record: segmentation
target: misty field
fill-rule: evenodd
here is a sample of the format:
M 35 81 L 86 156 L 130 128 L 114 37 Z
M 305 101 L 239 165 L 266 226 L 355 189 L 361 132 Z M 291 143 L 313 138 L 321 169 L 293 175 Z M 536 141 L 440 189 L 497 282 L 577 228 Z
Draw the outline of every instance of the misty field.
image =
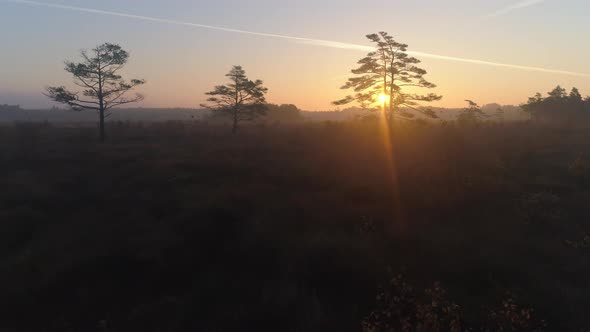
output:
M 362 331 L 385 331 L 387 312 L 427 331 L 448 330 L 502 331 L 577 330 L 590 326 L 590 279 L 590 133 L 589 129 L 516 123 L 465 126 L 408 122 L 394 126 L 390 149 L 377 125 L 368 121 L 289 125 L 251 125 L 232 136 L 229 127 L 200 123 L 110 123 L 107 143 L 97 144 L 95 127 L 21 123 L 0 127 L 0 300 L 0 331 Z

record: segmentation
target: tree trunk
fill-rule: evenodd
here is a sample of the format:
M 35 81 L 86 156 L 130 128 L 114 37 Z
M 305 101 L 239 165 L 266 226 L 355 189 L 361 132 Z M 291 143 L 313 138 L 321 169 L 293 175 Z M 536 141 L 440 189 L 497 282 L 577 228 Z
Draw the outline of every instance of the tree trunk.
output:
M 98 78 L 98 89 L 97 93 L 99 101 L 99 141 L 104 144 L 105 138 L 105 130 L 104 126 L 105 114 L 105 108 L 106 106 L 104 100 L 103 88 L 103 84 L 102 73 L 100 68 L 100 64 L 99 63 Z
M 395 120 L 394 113 L 395 109 L 394 108 L 394 78 L 392 75 L 392 77 L 389 88 L 389 100 L 388 111 L 389 119 L 390 133 L 393 129 L 393 124 Z M 392 62 L 391 68 L 393 68 L 393 64 Z M 393 58 L 392 61 L 393 63 Z
M 99 126 L 99 139 L 101 143 L 104 143 L 105 139 L 105 114 L 104 109 L 101 109 L 99 112 L 100 123 Z
M 237 132 L 238 124 L 238 117 L 237 113 L 234 113 L 233 121 L 232 132 L 234 134 L 238 133 Z
M 388 124 L 390 128 L 391 129 L 392 129 L 394 121 L 395 121 L 394 113 L 394 109 L 391 104 L 389 106 L 388 104 L 387 111 Z

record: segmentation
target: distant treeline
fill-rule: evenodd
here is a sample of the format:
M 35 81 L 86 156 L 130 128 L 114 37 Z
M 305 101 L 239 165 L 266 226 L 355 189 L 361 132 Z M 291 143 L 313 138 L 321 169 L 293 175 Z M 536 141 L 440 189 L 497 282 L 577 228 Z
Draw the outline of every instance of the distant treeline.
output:
M 209 110 L 202 109 L 180 108 L 120 108 L 108 120 L 115 121 L 140 121 L 149 122 L 172 121 L 190 121 L 194 120 L 221 121 L 221 119 L 210 118 L 211 114 Z M 54 107 L 50 109 L 24 109 L 19 106 L 0 105 L 0 122 L 28 121 L 41 122 L 45 121 L 54 122 L 96 122 L 96 115 L 94 112 L 81 112 Z M 292 122 L 303 121 L 305 118 L 302 111 L 294 105 L 286 104 L 281 105 L 267 104 L 268 112 L 260 121 L 269 121 Z
M 561 86 L 557 86 L 544 97 L 539 93 L 529 99 L 527 103 L 522 106 L 523 111 L 530 115 L 531 120 L 542 122 L 571 122 L 590 118 L 590 96 L 583 98 L 579 90 L 574 87 L 569 94 Z
M 286 123 L 306 121 L 350 121 L 375 114 L 359 107 L 351 107 L 334 111 L 305 111 L 292 104 L 268 104 L 267 114 L 258 121 L 265 122 L 277 122 Z M 120 108 L 107 120 L 114 121 L 134 121 L 151 122 L 174 121 L 224 121 L 224 119 L 212 119 L 210 110 L 194 108 Z M 24 109 L 19 106 L 0 105 L 0 122 L 28 121 L 39 122 L 96 122 L 96 116 L 95 112 L 79 112 L 67 109 L 54 107 L 50 109 Z M 482 106 L 482 110 L 492 115 L 500 108 L 504 111 L 503 120 L 509 121 L 527 119 L 528 115 L 522 111 L 520 107 L 509 105 L 503 106 L 495 103 Z M 463 109 L 457 108 L 431 108 L 441 120 L 453 121 Z
M 486 104 L 479 109 L 486 115 L 485 121 L 514 121 L 531 120 L 541 122 L 570 122 L 590 118 L 590 97 L 583 97 L 579 90 L 574 87 L 569 93 L 563 88 L 558 86 L 544 96 L 538 93 L 521 106 L 507 105 L 502 105 L 495 103 Z M 330 111 L 305 111 L 292 104 L 267 104 L 267 114 L 258 120 L 264 122 L 279 122 L 286 123 L 308 121 L 345 121 L 359 119 L 376 114 L 369 110 L 358 107 L 351 107 L 340 110 Z M 212 118 L 209 110 L 197 108 L 120 108 L 110 117 L 109 121 L 135 121 L 150 122 L 173 121 L 204 121 L 214 122 L 226 120 Z M 92 112 L 80 112 L 54 107 L 50 109 L 24 109 L 17 105 L 0 105 L 0 122 L 29 121 L 40 122 L 44 121 L 55 122 L 96 122 L 96 115 Z M 439 120 L 452 121 L 458 118 L 466 109 L 461 108 L 444 108 L 430 107 Z
M 41 122 L 45 121 L 54 122 L 96 122 L 96 112 L 80 112 L 67 109 L 56 108 L 48 109 L 23 109 L 19 107 L 7 107 L 0 105 L 0 122 L 27 121 Z M 155 122 L 173 120 L 189 120 L 194 116 L 199 113 L 199 110 L 192 109 L 174 108 L 167 109 L 163 108 L 121 108 L 109 118 L 109 120 L 132 121 L 151 121 Z

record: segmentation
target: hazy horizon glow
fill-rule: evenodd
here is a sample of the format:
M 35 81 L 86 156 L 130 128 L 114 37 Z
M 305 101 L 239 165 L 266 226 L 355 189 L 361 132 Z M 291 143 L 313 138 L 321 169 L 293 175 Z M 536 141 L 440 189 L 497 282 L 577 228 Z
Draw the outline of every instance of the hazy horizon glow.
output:
M 110 23 L 124 26 L 129 30 L 143 31 L 148 29 L 133 26 L 133 21 L 143 21 L 210 30 L 242 35 L 249 35 L 255 37 L 263 37 L 260 41 L 246 41 L 264 47 L 278 49 L 282 52 L 306 45 L 318 46 L 322 48 L 334 49 L 334 51 L 313 51 L 302 54 L 313 53 L 313 56 L 325 56 L 329 54 L 335 61 L 329 66 L 334 68 L 337 63 L 343 77 L 354 65 L 357 59 L 362 57 L 362 53 L 374 49 L 368 44 L 342 42 L 335 40 L 300 37 L 295 35 L 278 33 L 258 32 L 253 29 L 240 29 L 232 27 L 227 27 L 221 24 L 217 25 L 194 23 L 184 20 L 162 18 L 154 16 L 130 14 L 126 12 L 99 9 L 63 4 L 24 0 L 5 0 L 0 3 L 13 4 L 15 11 L 23 12 L 19 7 L 39 8 L 43 7 L 62 10 L 59 14 L 56 10 L 47 13 L 63 15 L 72 11 L 103 16 L 112 16 L 113 20 L 123 18 L 132 19 L 127 22 L 123 22 L 119 20 Z M 557 69 L 552 66 L 523 65 L 500 61 L 492 61 L 471 56 L 452 56 L 420 51 L 413 51 L 411 45 L 408 53 L 423 60 L 425 68 L 430 72 L 429 76 L 444 90 L 443 95 L 448 96 L 448 91 L 461 91 L 459 88 L 464 82 L 443 86 L 449 82 L 440 82 L 440 75 L 451 67 L 455 68 L 455 73 L 465 73 L 470 71 L 469 67 L 478 66 L 509 70 L 515 73 L 510 73 L 502 71 L 499 75 L 522 76 L 519 72 L 529 72 L 536 77 L 539 75 L 552 76 L 555 83 L 554 85 L 572 82 L 571 85 L 577 85 L 584 93 L 584 85 L 576 84 L 582 78 L 590 78 L 590 73 L 588 66 L 583 67 L 584 71 L 580 70 Z M 310 59 L 301 59 L 295 63 L 289 63 L 290 70 L 305 70 L 310 72 L 306 76 L 296 72 L 296 76 L 305 76 L 309 79 L 319 81 L 309 85 L 322 86 L 321 90 L 315 89 L 315 95 L 311 96 L 304 91 L 300 91 L 304 96 L 297 95 L 294 91 L 305 90 L 305 82 L 293 82 L 287 72 L 284 77 L 287 82 L 279 82 L 280 77 L 271 77 L 277 75 L 263 75 L 259 73 L 250 73 L 251 66 L 244 66 L 252 78 L 262 78 L 267 84 L 271 91 L 269 100 L 279 103 L 293 103 L 299 105 L 303 108 L 326 109 L 333 108 L 329 106 L 330 101 L 346 93 L 338 90 L 339 84 L 333 85 L 334 74 L 325 72 L 327 68 L 308 68 L 314 63 L 310 55 Z M 145 93 L 149 96 L 162 100 L 157 103 L 147 102 L 146 106 L 188 106 L 185 95 L 182 99 L 172 96 L 153 96 L 154 89 L 150 89 Z M 502 9 L 494 12 L 488 16 L 498 17 L 514 10 L 525 8 L 545 1 L 541 0 L 529 0 L 510 4 Z M 209 42 L 219 48 L 220 40 L 227 39 L 232 41 L 232 45 L 236 43 L 236 38 L 221 34 L 220 38 L 206 38 Z M 489 96 L 483 102 L 491 102 L 495 101 L 512 104 L 515 96 L 511 96 L 511 100 L 505 100 L 505 96 Z M 16 94 L 27 95 L 26 82 L 18 82 L 23 86 L 10 89 L 9 94 Z M 217 84 L 223 82 L 223 76 L 216 70 L 214 76 L 206 79 L 208 84 Z M 272 93 L 276 90 L 272 83 L 278 83 L 286 88 L 290 87 L 293 92 L 289 97 L 280 91 Z M 46 84 L 67 84 L 65 75 L 59 75 L 58 80 L 46 77 Z M 142 66 L 134 66 L 130 65 L 130 75 L 142 77 Z M 4 80 L 0 76 L 0 89 L 7 90 L 11 83 L 8 79 Z M 473 98 L 469 95 L 459 96 L 454 94 L 451 99 L 454 107 L 457 101 L 467 98 Z M 131 63 L 137 61 L 143 54 L 131 48 L 132 56 Z M 193 92 L 194 105 L 198 105 L 202 98 L 202 92 Z M 287 46 L 282 42 L 276 41 L 274 45 L 270 46 L 273 39 L 295 42 L 295 46 Z M 266 64 L 271 68 L 284 64 L 285 59 L 280 59 L 277 54 L 276 64 Z M 164 83 L 157 80 L 158 78 L 148 77 L 148 83 L 157 86 Z M 233 64 L 240 64 L 240 58 L 235 58 L 232 62 L 224 63 L 222 68 L 228 68 Z M 63 52 L 64 59 L 75 59 L 76 54 L 68 54 Z M 359 31 L 359 36 L 363 36 L 376 31 Z M 175 58 L 174 49 L 166 56 L 171 59 Z M 485 82 L 478 81 L 473 84 L 482 84 L 481 89 L 486 90 Z M 443 63 L 448 63 L 438 73 L 437 69 Z M 533 61 L 538 59 L 529 59 L 531 64 L 544 63 Z M 110 41 L 109 35 L 105 33 L 103 39 Z M 527 95 L 518 96 L 522 101 L 526 100 Z M 178 37 L 171 33 L 168 38 L 173 39 Z M 340 59 L 335 58 L 339 52 L 343 52 Z M 439 106 L 451 106 L 451 104 L 444 102 Z M 211 58 L 208 56 L 202 56 L 203 59 L 194 59 L 202 62 L 204 58 Z M 471 45 L 465 42 L 465 48 L 470 49 Z M 256 54 L 253 52 L 248 56 L 256 58 Z M 297 49 L 296 52 L 300 54 L 306 51 Z M 452 81 L 448 77 L 444 77 L 443 81 Z M 69 45 L 73 47 L 79 48 L 83 45 Z M 141 45 L 141 48 L 149 48 L 149 45 Z M 453 54 L 462 51 L 455 48 Z M 238 44 L 244 45 L 244 41 L 237 41 Z M 259 62 L 251 67 L 260 67 Z M 151 68 L 154 75 L 157 67 Z M 168 68 L 163 64 L 162 72 Z M 166 75 L 158 71 L 157 76 Z M 399 40 L 410 44 L 409 40 Z M 178 92 L 184 92 L 180 86 Z M 307 97 L 305 101 L 300 101 L 303 97 Z M 312 77 L 315 72 L 319 77 Z M 46 21 L 52 17 L 44 17 Z M 385 28 L 379 30 L 391 31 Z M 5 97 L 0 92 L 0 98 Z M 161 31 L 157 32 L 165 37 Z M 184 52 L 180 48 L 177 52 Z M 124 48 L 126 43 L 121 43 Z M 54 65 L 59 67 L 59 62 Z M 546 76 L 543 81 L 548 81 Z M 288 86 L 297 84 L 300 86 Z M 544 89 L 550 89 L 549 85 Z M 469 90 L 463 93 L 471 93 Z M 484 69 L 478 71 L 489 71 Z M 321 101 L 323 95 L 325 100 Z M 118 40 L 119 35 L 115 34 Z M 330 72 L 334 69 L 330 67 Z M 318 75 L 328 75 L 324 77 Z M 271 76 L 269 80 L 265 78 Z M 570 77 L 565 81 L 565 77 Z

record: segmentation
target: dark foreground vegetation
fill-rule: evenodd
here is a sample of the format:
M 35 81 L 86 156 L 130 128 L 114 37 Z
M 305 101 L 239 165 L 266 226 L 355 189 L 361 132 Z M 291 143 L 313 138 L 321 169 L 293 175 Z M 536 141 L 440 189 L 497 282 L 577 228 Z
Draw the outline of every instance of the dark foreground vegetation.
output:
M 228 128 L 186 123 L 110 124 L 107 144 L 96 144 L 95 129 L 22 124 L 0 128 L 0 302 L 0 331 L 362 331 L 578 331 L 590 325 L 587 309 L 590 305 L 590 238 L 589 177 L 590 129 L 526 124 L 432 125 L 407 122 L 394 128 L 392 165 L 376 123 L 358 122 L 284 126 L 245 126 L 238 135 L 227 135 Z

